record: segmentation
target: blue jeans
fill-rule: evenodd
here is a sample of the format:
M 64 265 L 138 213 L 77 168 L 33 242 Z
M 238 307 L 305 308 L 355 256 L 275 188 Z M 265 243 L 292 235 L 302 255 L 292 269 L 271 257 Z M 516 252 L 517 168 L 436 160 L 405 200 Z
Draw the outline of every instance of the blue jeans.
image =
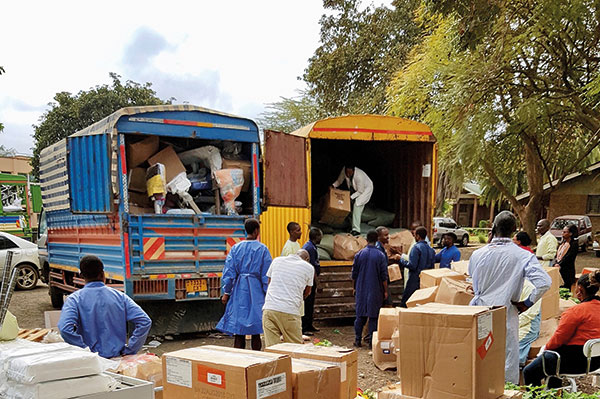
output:
M 521 365 L 525 365 L 531 346 L 534 341 L 538 339 L 540 330 L 541 320 L 541 312 L 531 321 L 531 328 L 528 334 L 524 338 L 519 341 L 519 361 Z
M 365 342 L 371 343 L 372 336 L 373 332 L 377 331 L 378 323 L 378 317 L 356 316 L 354 325 L 355 331 L 355 342 L 360 343 L 362 339 L 362 333 L 365 325 L 368 320 L 368 334 L 364 338 Z

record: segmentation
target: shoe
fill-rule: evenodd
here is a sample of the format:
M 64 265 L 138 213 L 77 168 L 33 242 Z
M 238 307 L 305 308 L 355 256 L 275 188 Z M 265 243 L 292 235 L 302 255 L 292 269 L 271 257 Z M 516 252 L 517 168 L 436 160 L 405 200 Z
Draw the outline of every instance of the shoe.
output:
M 314 336 L 313 332 L 311 331 L 306 331 L 302 333 L 304 334 L 302 335 L 310 336 Z
M 350 234 L 354 236 L 360 236 L 361 234 L 361 233 L 355 230 L 352 230 Z
M 355 341 L 353 344 L 353 346 L 358 348 L 362 347 L 362 345 L 360 341 Z

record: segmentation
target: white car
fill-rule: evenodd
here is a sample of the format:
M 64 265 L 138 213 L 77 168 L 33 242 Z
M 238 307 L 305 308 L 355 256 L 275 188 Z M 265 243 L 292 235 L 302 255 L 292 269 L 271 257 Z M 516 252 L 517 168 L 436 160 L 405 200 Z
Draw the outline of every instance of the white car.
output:
M 434 217 L 433 244 L 436 245 L 441 246 L 441 240 L 442 236 L 446 233 L 454 233 L 457 238 L 456 244 L 464 247 L 468 246 L 469 240 L 469 235 L 467 231 L 463 229 L 461 229 L 453 219 L 444 217 Z
M 12 265 L 18 268 L 18 272 L 16 286 L 17 289 L 28 290 L 35 288 L 37 284 L 40 274 L 38 251 L 37 245 L 23 239 L 7 233 L 0 232 L 0 270 L 4 269 L 6 258 L 8 251 L 13 251 Z

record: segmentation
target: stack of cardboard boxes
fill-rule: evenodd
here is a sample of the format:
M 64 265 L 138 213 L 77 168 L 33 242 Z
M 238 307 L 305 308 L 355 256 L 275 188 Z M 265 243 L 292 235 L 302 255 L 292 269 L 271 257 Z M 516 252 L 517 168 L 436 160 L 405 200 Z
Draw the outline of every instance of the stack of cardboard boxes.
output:
M 470 284 L 466 282 L 466 276 L 456 271 L 444 267 L 439 269 L 431 269 L 422 271 L 420 276 L 421 284 L 421 289 L 416 291 L 407 302 L 407 307 L 411 308 L 431 302 L 459 305 L 468 305 L 473 296 Z
M 396 368 L 397 361 L 394 336 L 398 334 L 398 316 L 399 310 L 394 308 L 382 308 L 379 315 L 378 322 L 378 330 L 373 334 L 372 343 L 373 363 L 381 370 L 387 370 Z

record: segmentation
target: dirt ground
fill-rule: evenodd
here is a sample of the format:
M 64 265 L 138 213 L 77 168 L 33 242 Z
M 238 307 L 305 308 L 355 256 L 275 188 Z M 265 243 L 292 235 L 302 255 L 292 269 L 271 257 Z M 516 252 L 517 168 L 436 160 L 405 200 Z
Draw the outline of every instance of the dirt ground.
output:
M 29 328 L 44 327 L 44 312 L 54 310 L 50 303 L 47 288 L 44 284 L 39 283 L 35 290 L 27 291 L 18 291 L 14 293 L 9 310 L 17 317 L 21 328 Z M 188 334 L 172 337 L 160 337 L 162 344 L 156 348 L 148 350 L 158 355 L 175 350 L 203 345 L 212 345 L 233 346 L 233 340 L 229 337 L 214 333 L 198 333 L 196 334 Z M 359 357 L 359 373 L 358 384 L 360 388 L 365 389 L 369 388 L 375 390 L 398 381 L 395 371 L 381 371 L 375 367 L 372 361 L 371 354 L 367 347 L 358 349 Z M 330 340 L 334 345 L 351 347 L 354 340 L 353 319 L 341 319 L 333 322 L 317 323 L 317 327 L 321 330 L 314 338 Z M 596 258 L 593 252 L 579 253 L 576 264 L 579 273 L 585 267 L 600 267 L 600 258 Z M 462 259 L 468 259 L 478 246 L 461 247 Z M 584 382 L 583 389 L 589 393 L 594 392 L 594 388 Z

